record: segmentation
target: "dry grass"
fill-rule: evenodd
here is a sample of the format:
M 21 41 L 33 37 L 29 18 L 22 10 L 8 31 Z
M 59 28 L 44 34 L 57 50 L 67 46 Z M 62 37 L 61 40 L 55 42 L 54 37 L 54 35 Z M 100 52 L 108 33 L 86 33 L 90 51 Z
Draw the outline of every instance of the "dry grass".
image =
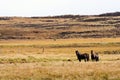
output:
M 77 61 L 54 61 L 34 63 L 23 63 L 5 64 L 0 64 L 1 71 L 0 72 L 0 79 L 3 80 L 11 80 L 15 79 L 20 80 L 52 80 L 119 80 L 120 78 L 120 60 L 113 61 L 109 61 L 105 60 L 107 61 L 94 62 L 90 62 L 84 63 L 86 62 L 81 62 L 81 63 Z
M 57 39 L 55 42 L 53 39 L 43 40 L 1 40 L 0 43 L 0 53 L 3 54 L 14 54 L 12 53 L 16 54 L 20 53 L 21 54 L 28 54 L 32 53 L 36 54 L 47 53 L 45 54 L 49 53 L 62 54 L 60 53 L 67 54 L 73 54 L 75 50 L 80 50 L 80 52 L 85 52 L 90 53 L 91 48 L 92 49 L 97 52 L 109 51 L 118 50 L 120 49 L 119 46 L 120 48 L 120 38 L 91 38 L 85 39 L 81 38 L 83 39 Z M 44 47 L 44 51 L 43 53 L 43 49 Z
M 53 40 L 6 40 L 1 40 L 0 43 L 0 80 L 120 80 L 120 54 L 103 54 L 104 51 L 111 51 L 115 50 L 118 51 L 120 50 L 120 46 L 119 41 L 120 43 L 120 38 L 90 38 L 86 39 L 59 39 L 55 41 Z M 86 62 L 82 61 L 80 64 L 76 58 L 76 56 L 74 52 L 76 49 L 83 53 L 84 52 L 88 52 L 89 54 L 91 49 L 95 51 L 100 53 L 100 61 L 98 62 L 91 62 L 93 61 Z M 44 52 L 43 50 L 44 47 Z

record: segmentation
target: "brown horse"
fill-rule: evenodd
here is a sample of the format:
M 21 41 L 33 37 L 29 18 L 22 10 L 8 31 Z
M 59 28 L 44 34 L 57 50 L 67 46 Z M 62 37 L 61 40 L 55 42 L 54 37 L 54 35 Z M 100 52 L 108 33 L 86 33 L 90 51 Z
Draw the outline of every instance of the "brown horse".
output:
M 83 58 L 85 62 L 88 61 L 89 61 L 89 54 L 86 53 L 82 54 L 78 52 L 80 51 L 77 50 L 75 51 L 78 61 L 79 59 L 80 63 Z
M 97 53 L 95 54 L 94 55 L 93 50 L 91 50 L 91 60 L 94 61 L 99 61 L 99 55 Z

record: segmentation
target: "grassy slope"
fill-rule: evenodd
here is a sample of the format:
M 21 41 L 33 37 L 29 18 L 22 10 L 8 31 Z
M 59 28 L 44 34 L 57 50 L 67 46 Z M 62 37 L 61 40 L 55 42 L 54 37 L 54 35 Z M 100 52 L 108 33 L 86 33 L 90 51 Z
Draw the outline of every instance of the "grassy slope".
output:
M 3 39 L 47 39 L 68 38 L 93 38 L 110 37 L 120 37 L 120 28 L 119 26 L 120 16 L 108 16 L 110 17 L 104 16 L 74 16 L 70 17 L 54 17 L 38 18 L 40 17 L 35 18 L 31 18 L 25 17 L 27 18 L 17 17 L 12 17 L 5 20 L 6 19 L 0 19 L 0 38 Z

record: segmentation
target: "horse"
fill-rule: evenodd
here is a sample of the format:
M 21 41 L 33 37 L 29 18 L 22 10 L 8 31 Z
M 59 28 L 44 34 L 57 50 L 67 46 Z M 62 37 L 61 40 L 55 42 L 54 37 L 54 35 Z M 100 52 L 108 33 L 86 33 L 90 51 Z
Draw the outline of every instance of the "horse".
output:
M 99 57 L 98 53 L 94 54 L 92 49 L 91 52 L 91 60 L 94 61 L 99 61 Z
M 78 50 L 75 51 L 78 61 L 79 60 L 80 63 L 83 58 L 85 62 L 88 61 L 89 61 L 89 54 L 85 53 L 84 54 L 80 54 Z

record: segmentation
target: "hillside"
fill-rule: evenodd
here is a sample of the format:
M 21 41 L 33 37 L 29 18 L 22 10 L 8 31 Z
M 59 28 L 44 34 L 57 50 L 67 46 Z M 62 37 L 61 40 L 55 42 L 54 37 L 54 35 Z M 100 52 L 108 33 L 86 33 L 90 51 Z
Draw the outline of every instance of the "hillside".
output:
M 95 38 L 112 37 L 120 37 L 120 13 L 118 12 L 114 13 L 109 13 L 98 15 L 88 15 L 84 16 L 76 15 L 65 15 L 61 16 L 43 17 L 0 17 L 0 39 L 56 39 L 63 38 L 61 39 L 70 38 Z

